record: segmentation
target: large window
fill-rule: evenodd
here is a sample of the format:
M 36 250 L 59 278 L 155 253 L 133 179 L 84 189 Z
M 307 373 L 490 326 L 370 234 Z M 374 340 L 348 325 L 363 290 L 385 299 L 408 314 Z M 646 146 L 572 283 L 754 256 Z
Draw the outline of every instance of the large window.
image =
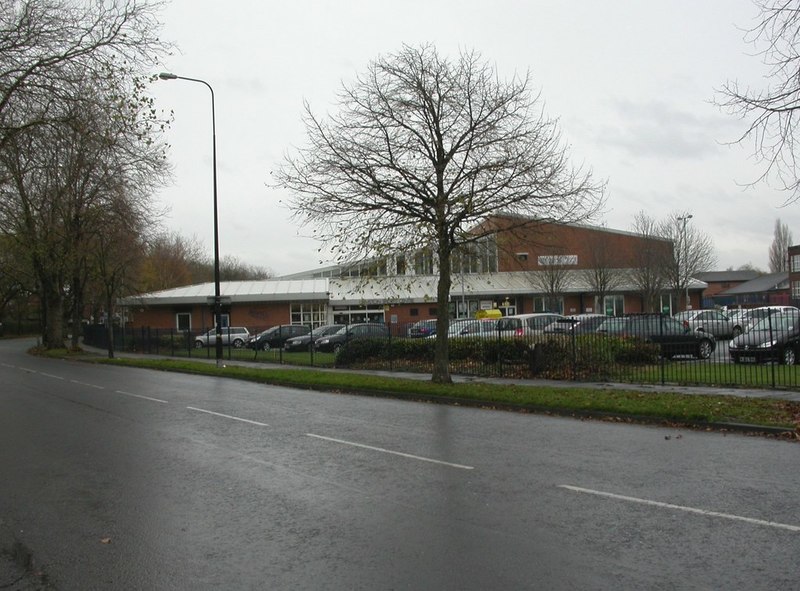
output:
M 310 325 L 315 328 L 323 325 L 328 324 L 327 317 L 327 308 L 326 304 L 309 302 L 295 303 L 291 304 L 291 316 L 290 318 L 291 324 L 297 324 Z
M 462 245 L 452 256 L 452 270 L 453 274 L 462 273 L 468 274 L 475 273 L 486 273 L 497 272 L 497 248 L 494 236 L 487 236 L 478 241 Z
M 385 321 L 383 305 L 377 304 L 363 306 L 333 306 L 333 322 L 339 324 L 349 324 L 369 322 L 375 322 L 382 323 Z
M 610 295 L 604 297 L 603 308 L 602 313 L 608 316 L 621 316 L 624 312 L 624 295 Z
M 791 262 L 791 272 L 800 272 L 800 255 L 792 255 L 790 260 Z
M 791 285 L 791 291 L 792 299 L 795 300 L 800 300 L 800 281 L 793 281 Z
M 538 296 L 533 298 L 533 305 L 535 313 L 549 312 L 554 313 L 563 314 L 564 308 L 564 304 L 563 297 L 559 296 Z

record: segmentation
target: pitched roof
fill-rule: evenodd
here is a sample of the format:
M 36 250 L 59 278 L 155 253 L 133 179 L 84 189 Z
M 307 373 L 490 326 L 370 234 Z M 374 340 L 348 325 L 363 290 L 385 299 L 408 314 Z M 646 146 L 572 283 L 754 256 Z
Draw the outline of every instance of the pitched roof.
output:
M 708 283 L 731 282 L 739 282 L 750 281 L 759 277 L 762 273 L 755 270 L 729 270 L 725 271 L 713 271 L 696 273 L 692 277 Z
M 731 288 L 716 295 L 732 295 L 761 293 L 788 289 L 789 285 L 788 272 L 782 272 L 778 273 L 766 274 Z

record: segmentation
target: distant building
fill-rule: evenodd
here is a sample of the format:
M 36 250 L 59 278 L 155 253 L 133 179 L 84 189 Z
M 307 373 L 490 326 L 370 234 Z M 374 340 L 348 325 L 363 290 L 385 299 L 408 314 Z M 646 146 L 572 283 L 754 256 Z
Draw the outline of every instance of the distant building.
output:
M 642 252 L 657 252 L 665 261 L 672 258 L 673 242 L 658 238 L 646 238 L 633 233 L 592 226 L 539 223 L 529 228 L 508 231 L 501 215 L 490 219 L 497 231 L 452 256 L 452 283 L 447 312 L 452 318 L 473 317 L 478 310 L 499 309 L 503 315 L 544 311 L 568 314 L 598 312 L 610 315 L 646 311 L 646 305 L 633 277 Z M 437 262 L 430 250 L 421 250 L 344 266 L 331 266 L 270 280 L 222 283 L 223 325 L 244 326 L 256 330 L 279 324 L 296 323 L 319 325 L 330 323 L 379 322 L 401 325 L 437 316 Z M 131 325 L 196 330 L 212 326 L 213 282 L 124 298 L 120 303 L 127 307 Z M 677 300 L 669 288 L 658 295 L 657 308 L 668 313 L 676 311 Z M 692 304 L 698 307 L 706 282 L 695 279 L 689 284 Z M 614 278 L 611 286 L 598 295 L 597 269 Z
M 748 308 L 771 305 L 790 305 L 789 273 L 783 272 L 761 275 L 749 281 L 744 282 L 734 287 L 718 293 L 711 297 L 715 306 L 735 307 Z

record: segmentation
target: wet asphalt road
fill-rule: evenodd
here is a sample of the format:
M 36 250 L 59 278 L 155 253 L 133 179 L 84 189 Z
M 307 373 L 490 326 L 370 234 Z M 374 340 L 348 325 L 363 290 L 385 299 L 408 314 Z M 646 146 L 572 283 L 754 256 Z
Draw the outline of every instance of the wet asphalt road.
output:
M 740 436 L 592 422 L 294 390 L 217 379 L 33 358 L 25 355 L 20 341 L 0 342 L 0 518 L 58 589 L 800 589 L 800 445 Z

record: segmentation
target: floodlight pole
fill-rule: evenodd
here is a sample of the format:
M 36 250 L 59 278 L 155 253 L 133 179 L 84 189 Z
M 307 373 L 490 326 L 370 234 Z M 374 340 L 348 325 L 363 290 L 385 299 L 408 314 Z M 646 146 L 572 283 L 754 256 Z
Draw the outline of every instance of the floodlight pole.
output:
M 213 221 L 214 227 L 213 231 L 214 249 L 214 286 L 215 290 L 213 308 L 215 327 L 215 355 L 217 368 L 221 366 L 223 355 L 220 275 L 219 236 L 218 211 L 217 176 L 216 137 L 214 92 L 212 86 L 204 80 L 180 76 L 172 73 L 160 73 L 158 77 L 163 80 L 172 80 L 176 79 L 199 83 L 205 85 L 209 90 L 211 94 L 212 136 L 213 197 Z
M 688 310 L 690 305 L 689 294 L 688 258 L 687 226 L 688 219 L 694 218 L 692 214 L 687 215 L 682 217 L 678 217 L 677 220 L 683 222 L 682 233 L 683 240 L 684 260 L 685 282 L 686 280 L 685 291 L 685 309 Z

